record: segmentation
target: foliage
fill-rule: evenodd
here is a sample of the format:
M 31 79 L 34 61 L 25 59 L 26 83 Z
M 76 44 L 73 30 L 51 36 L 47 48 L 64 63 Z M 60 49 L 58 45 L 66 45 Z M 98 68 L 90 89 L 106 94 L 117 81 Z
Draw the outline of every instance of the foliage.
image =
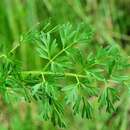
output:
M 93 31 L 89 25 L 85 23 L 81 23 L 78 25 L 73 25 L 69 23 L 51 27 L 48 25 L 40 30 L 23 35 L 22 39 L 19 44 L 12 49 L 6 54 L 2 54 L 0 57 L 1 64 L 0 65 L 0 92 L 4 99 L 9 102 L 12 96 L 21 98 L 24 97 L 29 102 L 36 102 L 37 107 L 45 120 L 50 120 L 54 125 L 58 125 L 61 127 L 66 127 L 65 114 L 65 110 L 68 105 L 70 110 L 71 108 L 74 115 L 80 114 L 82 118 L 92 119 L 94 114 L 93 102 L 98 98 L 98 107 L 101 108 L 105 107 L 107 112 L 111 112 L 116 111 L 114 104 L 118 99 L 119 101 L 120 92 L 123 86 L 127 86 L 128 76 L 123 73 L 125 69 L 129 68 L 128 57 L 123 56 L 120 50 L 116 44 L 111 45 L 107 45 L 104 47 L 100 45 L 96 47 L 90 47 L 90 42 L 93 35 Z M 26 70 L 21 66 L 19 61 L 14 55 L 17 48 L 27 42 L 31 44 L 35 49 L 36 55 L 40 57 L 43 63 L 41 70 Z M 81 46 L 85 46 L 82 49 Z

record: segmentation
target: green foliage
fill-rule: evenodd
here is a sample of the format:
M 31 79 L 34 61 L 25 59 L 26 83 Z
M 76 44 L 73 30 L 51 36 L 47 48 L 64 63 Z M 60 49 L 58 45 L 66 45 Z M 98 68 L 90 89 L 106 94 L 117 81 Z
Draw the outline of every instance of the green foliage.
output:
M 26 40 L 25 40 L 23 35 L 23 41 L 24 41 L 28 40 L 27 37 L 34 40 L 31 41 L 35 47 L 34 51 L 36 51 L 37 56 L 41 57 L 42 62 L 43 60 L 42 70 L 24 70 L 16 61 L 14 56 L 14 52 L 17 48 L 12 49 L 7 55 L 1 55 L 0 58 L 1 63 L 0 66 L 0 91 L 5 99 L 5 95 L 11 97 L 11 95 L 19 96 L 23 97 L 29 102 L 35 101 L 42 115 L 45 120 L 51 120 L 54 125 L 58 125 L 61 127 L 66 127 L 65 118 L 65 109 L 68 105 L 72 110 L 74 115 L 80 114 L 83 119 L 85 117 L 89 119 L 93 118 L 93 104 L 94 100 L 98 99 L 99 108 L 106 107 L 107 112 L 111 112 L 115 111 L 114 104 L 119 98 L 119 93 L 122 87 L 127 84 L 128 77 L 123 75 L 123 71 L 130 65 L 127 62 L 127 58 L 124 58 L 120 52 L 120 49 L 115 45 L 108 45 L 105 47 L 100 46 L 96 47 L 89 48 L 91 39 L 93 32 L 91 28 L 88 24 L 72 25 L 69 23 L 60 25 L 46 32 L 48 26 L 39 31 L 36 31 L 36 33 L 29 35 L 30 33 L 26 35 Z M 82 45 L 86 47 L 81 48 Z M 20 45 L 22 46 L 22 42 Z

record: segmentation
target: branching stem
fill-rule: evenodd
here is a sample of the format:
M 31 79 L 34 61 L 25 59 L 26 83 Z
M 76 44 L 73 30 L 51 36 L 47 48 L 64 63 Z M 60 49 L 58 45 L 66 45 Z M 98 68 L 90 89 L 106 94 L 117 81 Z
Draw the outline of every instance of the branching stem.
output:
M 49 72 L 35 71 L 25 71 L 21 72 L 21 74 L 26 75 L 30 74 L 35 75 L 51 75 L 64 76 L 72 77 L 76 77 L 77 80 L 77 77 L 82 78 L 87 78 L 86 75 L 77 74 L 73 73 L 68 73 L 70 72 L 66 73 L 68 72 L 64 73 L 60 73 L 56 72 L 57 73 L 53 72 Z

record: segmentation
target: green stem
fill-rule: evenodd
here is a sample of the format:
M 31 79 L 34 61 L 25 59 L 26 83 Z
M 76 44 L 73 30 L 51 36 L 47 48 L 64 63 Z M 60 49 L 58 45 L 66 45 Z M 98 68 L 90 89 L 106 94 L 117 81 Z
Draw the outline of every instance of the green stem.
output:
M 15 47 L 10 50 L 9 54 L 14 52 L 19 46 L 20 48 L 20 43 L 18 43 Z
M 37 75 L 42 75 L 42 77 L 46 75 L 59 76 L 73 77 L 75 77 L 77 81 L 78 84 L 80 82 L 79 79 L 80 78 L 86 79 L 87 77 L 87 75 L 82 74 L 78 74 L 69 72 L 65 72 L 61 73 L 60 72 L 56 72 L 42 71 L 22 71 L 21 74 L 24 75 L 30 75 L 28 74 Z M 104 83 L 105 81 L 105 85 L 109 83 L 110 82 L 116 83 L 115 82 L 115 81 L 111 79 L 107 80 L 107 83 L 105 80 Z
M 21 74 L 26 75 L 30 74 L 37 75 L 51 75 L 64 76 L 74 77 L 87 78 L 86 75 L 77 74 L 73 73 L 68 73 L 70 72 L 66 73 L 68 72 L 64 73 L 61 73 L 49 72 L 35 71 L 24 71 L 22 72 L 21 73 Z
M 4 54 L 2 54 L 1 56 L 0 54 L 0 58 L 6 58 L 8 57 Z

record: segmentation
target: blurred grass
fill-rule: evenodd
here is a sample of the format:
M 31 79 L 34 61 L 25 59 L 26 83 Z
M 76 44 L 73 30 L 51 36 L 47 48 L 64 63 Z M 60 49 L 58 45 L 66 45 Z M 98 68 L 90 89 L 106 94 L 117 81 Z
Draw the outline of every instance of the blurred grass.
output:
M 19 44 L 19 40 L 22 34 L 35 27 L 40 23 L 42 25 L 47 19 L 51 18 L 54 25 L 61 23 L 65 23 L 69 21 L 73 23 L 78 23 L 83 21 L 88 23 L 89 22 L 95 30 L 96 34 L 92 42 L 92 46 L 98 44 L 104 45 L 108 44 L 115 44 L 121 49 L 124 54 L 130 54 L 130 0 L 2 0 L 0 6 L 0 53 L 6 53 L 15 45 Z M 95 111 L 95 116 L 93 120 L 82 120 L 78 117 L 72 118 L 68 111 L 68 116 L 72 123 L 71 123 L 69 128 L 66 129 L 71 130 L 130 130 L 130 121 L 129 117 L 130 113 L 130 95 L 126 94 L 128 93 L 124 91 L 122 99 L 118 104 L 120 109 L 118 113 L 110 114 L 103 112 Z M 11 104 L 9 109 L 4 103 L 3 105 L 1 100 L 0 103 L 0 130 L 61 130 L 58 128 L 54 128 L 49 122 L 44 122 L 38 117 L 32 111 L 29 106 L 27 106 L 23 103 L 22 110 L 25 106 L 25 112 L 21 112 L 24 114 L 24 118 L 20 115 L 21 113 L 17 107 L 18 103 L 16 106 L 12 105 Z M 22 61 L 22 67 L 26 69 L 40 69 L 42 66 L 40 59 L 36 57 L 32 45 L 24 43 L 19 49 L 15 55 L 19 59 Z

